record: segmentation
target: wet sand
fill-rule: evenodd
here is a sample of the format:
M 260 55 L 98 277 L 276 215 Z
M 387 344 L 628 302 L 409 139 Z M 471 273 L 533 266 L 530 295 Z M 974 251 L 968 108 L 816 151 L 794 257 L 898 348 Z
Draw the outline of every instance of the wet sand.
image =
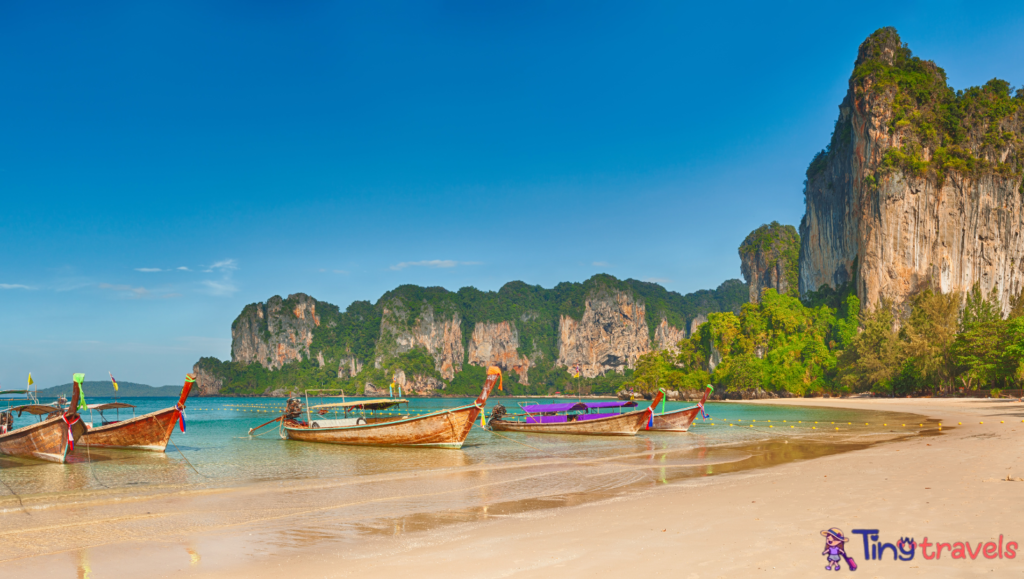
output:
M 1024 541 L 1016 513 L 1024 482 L 1000 482 L 1007 474 L 1024 477 L 1018 446 L 1024 433 L 1024 404 L 995 401 L 933 400 L 799 400 L 801 404 L 921 414 L 945 425 L 940 435 L 907 437 L 904 433 L 821 434 L 812 441 L 795 437 L 672 453 L 644 452 L 607 459 L 562 460 L 460 474 L 459 491 L 479 493 L 479 505 L 466 507 L 445 498 L 453 481 L 443 477 L 433 486 L 418 479 L 408 501 L 430 502 L 436 508 L 411 514 L 384 492 L 378 501 L 362 493 L 358 504 L 344 503 L 344 484 L 332 489 L 311 481 L 275 482 L 277 491 L 257 486 L 230 500 L 235 509 L 226 512 L 219 489 L 157 489 L 143 501 L 151 516 L 134 511 L 124 519 L 100 517 L 85 504 L 68 506 L 45 523 L 29 502 L 30 533 L 8 516 L 0 540 L 22 544 L 24 557 L 0 562 L 2 576 L 105 577 L 271 577 L 296 573 L 321 577 L 418 575 L 427 577 L 604 576 L 616 573 L 691 577 L 741 577 L 752 571 L 783 577 L 820 575 L 824 568 L 822 528 L 879 528 L 884 542 L 904 537 L 981 541 L 1004 534 L 1007 540 Z M 924 561 L 919 552 L 912 562 L 864 561 L 861 546 L 847 548 L 868 576 L 955 576 L 1024 571 L 1017 559 Z M 561 486 L 536 498 L 487 501 L 488 490 L 532 480 L 533 475 L 550 481 L 552 469 L 564 469 Z M 176 516 L 195 520 L 194 533 L 184 529 Z M 220 519 L 216 526 L 203 525 L 206 516 Z

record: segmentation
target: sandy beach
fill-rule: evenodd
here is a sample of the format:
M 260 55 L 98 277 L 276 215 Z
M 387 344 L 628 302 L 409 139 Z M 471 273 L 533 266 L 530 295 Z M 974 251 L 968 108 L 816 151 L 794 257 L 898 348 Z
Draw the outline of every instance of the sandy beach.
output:
M 904 536 L 931 543 L 982 542 L 1024 542 L 1018 495 L 1024 492 L 1024 481 L 1006 480 L 1024 476 L 1019 444 L 1024 438 L 1024 404 L 1007 400 L 953 399 L 810 399 L 743 403 L 748 404 L 778 403 L 914 413 L 942 422 L 942 430 L 819 458 L 700 478 L 688 478 L 632 495 L 591 496 L 580 505 L 548 499 L 467 512 L 456 511 L 396 519 L 356 538 L 341 538 L 317 532 L 314 508 L 307 514 L 290 512 L 279 521 L 240 524 L 165 541 L 99 538 L 93 547 L 10 561 L 0 565 L 4 577 L 105 577 L 277 577 L 295 574 L 313 577 L 371 576 L 376 577 L 536 577 L 547 576 L 588 577 L 626 574 L 672 577 L 743 577 L 755 572 L 768 577 L 822 576 L 826 563 L 822 531 L 836 526 L 847 535 L 846 552 L 856 561 L 860 577 L 1024 575 L 1023 558 L 987 558 L 975 550 L 976 558 L 952 559 L 950 549 L 928 561 L 919 545 L 911 561 L 877 560 L 865 559 L 863 534 L 854 534 L 853 529 L 878 529 L 878 543 L 895 543 Z M 934 557 L 934 547 L 923 552 Z

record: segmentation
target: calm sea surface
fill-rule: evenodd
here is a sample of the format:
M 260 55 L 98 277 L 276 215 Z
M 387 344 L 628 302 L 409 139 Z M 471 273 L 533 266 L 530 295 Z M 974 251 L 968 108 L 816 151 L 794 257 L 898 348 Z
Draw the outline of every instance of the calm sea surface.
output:
M 276 426 L 266 427 L 258 437 L 247 436 L 248 429 L 278 416 L 285 399 L 195 398 L 188 402 L 186 434 L 176 428 L 166 453 L 88 448 L 80 442 L 67 465 L 0 456 L 0 528 L 4 529 L 0 560 L 53 552 L 76 545 L 87 546 L 101 534 L 106 539 L 180 536 L 245 524 L 275 529 L 274 540 L 283 541 L 298 521 L 334 538 L 354 538 L 413 525 L 430 526 L 439 517 L 454 521 L 595 500 L 643 490 L 689 478 L 808 458 L 859 447 L 885 433 L 913 434 L 929 425 L 916 415 L 817 408 L 708 403 L 711 420 L 697 420 L 689 433 L 641 433 L 635 437 L 594 437 L 490 432 L 474 427 L 461 450 L 357 447 L 280 440 Z M 418 413 L 471 403 L 466 399 L 413 399 L 408 410 Z M 142 414 L 174 405 L 174 398 L 124 398 Z M 487 412 L 499 401 L 512 412 L 522 399 L 490 399 Z M 666 405 L 669 410 L 693 405 L 676 401 Z M 36 418 L 16 418 L 16 427 Z M 88 397 L 89 404 L 110 401 Z

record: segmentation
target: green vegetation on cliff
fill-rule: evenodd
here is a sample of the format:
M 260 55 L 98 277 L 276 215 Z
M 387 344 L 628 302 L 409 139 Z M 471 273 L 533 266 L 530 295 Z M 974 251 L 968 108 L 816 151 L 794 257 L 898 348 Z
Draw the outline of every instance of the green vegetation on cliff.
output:
M 753 265 L 773 270 L 781 263 L 785 282 L 786 294 L 795 297 L 799 297 L 799 263 L 800 237 L 795 227 L 791 225 L 782 225 L 775 220 L 769 224 L 762 225 L 749 234 L 739 247 L 739 251 L 743 267 L 743 273 L 750 284 L 753 273 L 749 266 Z
M 863 44 L 850 82 L 859 100 L 869 95 L 884 102 L 891 110 L 887 128 L 891 134 L 900 136 L 900 146 L 887 150 L 876 175 L 869 175 L 868 186 L 877 184 L 879 176 L 898 170 L 910 177 L 931 177 L 940 185 L 951 171 L 974 178 L 989 172 L 1008 176 L 1020 176 L 1024 171 L 1024 147 L 1020 147 L 1024 134 L 1024 89 L 1013 90 L 1007 81 L 994 78 L 982 86 L 957 91 L 948 85 L 945 71 L 933 62 L 916 57 L 892 27 L 878 29 Z M 850 116 L 844 114 L 839 120 L 828 148 L 815 155 L 807 170 L 809 181 L 825 169 L 828 156 L 835 150 L 849 143 Z
M 413 328 L 429 307 L 436 321 L 451 319 L 453 315 L 461 319 L 462 345 L 465 355 L 476 323 L 513 321 L 519 336 L 519 355 L 530 358 L 529 385 L 521 384 L 513 371 L 504 373 L 507 392 L 524 395 L 577 391 L 612 394 L 633 374 L 629 369 L 623 375 L 612 373 L 591 379 L 572 380 L 565 368 L 554 365 L 558 357 L 559 323 L 563 316 L 582 319 L 587 300 L 622 291 L 645 304 L 647 325 L 652 341 L 661 319 L 682 330 L 697 316 L 720 311 L 738 312 L 748 296 L 747 285 L 738 280 L 728 280 L 714 290 L 703 290 L 684 295 L 669 291 L 657 284 L 599 274 L 581 283 L 563 282 L 550 289 L 517 281 L 507 283 L 496 292 L 467 287 L 454 292 L 439 287 L 401 286 L 386 293 L 375 304 L 365 301 L 354 302 L 343 312 L 336 306 L 322 301 L 315 304 L 320 323 L 312 330 L 311 359 L 288 363 L 277 370 L 270 370 L 257 363 L 223 362 L 214 358 L 202 358 L 197 366 L 222 381 L 222 395 L 262 395 L 278 390 L 290 391 L 313 387 L 343 387 L 349 392 L 361 392 L 367 382 L 386 389 L 395 370 L 444 382 L 443 395 L 477 395 L 484 378 L 484 370 L 465 363 L 453 380 L 444 380 L 435 367 L 432 357 L 422 348 L 399 354 L 396 343 L 380 344 L 385 307 L 401 313 L 396 322 L 402 331 Z M 337 377 L 339 362 L 356 359 L 363 368 L 354 376 Z M 242 317 L 254 314 L 258 304 L 249 304 L 232 326 L 236 327 Z M 280 315 L 291 315 L 296 306 L 285 300 Z M 325 363 L 321 369 L 315 353 L 321 353 Z M 259 329 L 269 334 L 265 319 Z

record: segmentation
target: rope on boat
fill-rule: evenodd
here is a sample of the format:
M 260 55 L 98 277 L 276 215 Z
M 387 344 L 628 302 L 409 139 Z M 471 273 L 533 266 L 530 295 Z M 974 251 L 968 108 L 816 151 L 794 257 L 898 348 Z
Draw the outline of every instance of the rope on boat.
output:
M 87 450 L 87 456 L 91 472 L 95 481 L 99 484 L 105 488 L 111 488 L 100 481 L 97 476 L 91 459 L 91 455 L 90 446 L 86 439 L 85 443 Z
M 18 500 L 21 508 L 25 514 L 31 516 L 31 513 L 25 508 L 21 498 L 1 477 L 0 480 L 4 485 Z
M 178 451 L 181 456 L 190 467 L 199 475 L 209 479 L 211 479 L 214 477 L 210 477 L 198 471 L 185 456 L 180 450 L 172 441 L 168 440 L 169 443 Z

